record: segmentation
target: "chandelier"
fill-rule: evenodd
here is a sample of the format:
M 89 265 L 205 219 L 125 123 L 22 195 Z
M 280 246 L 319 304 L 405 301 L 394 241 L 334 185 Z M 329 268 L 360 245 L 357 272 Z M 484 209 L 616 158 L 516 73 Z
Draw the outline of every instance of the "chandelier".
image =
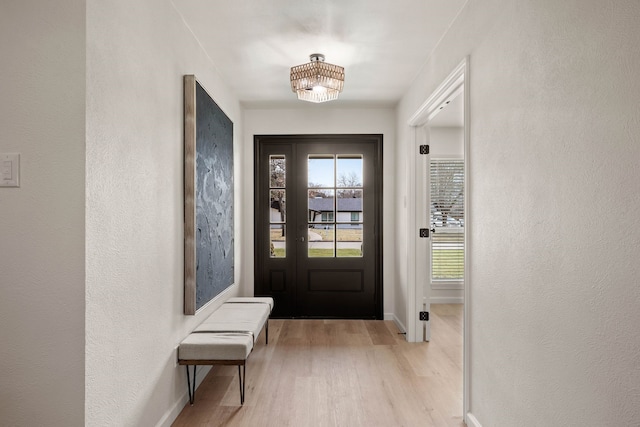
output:
M 340 66 L 335 65 L 324 62 L 325 58 L 322 54 L 315 53 L 310 55 L 310 62 L 302 65 L 295 66 L 291 68 L 290 77 L 292 91 L 297 93 L 298 99 L 311 102 L 318 103 L 333 100 L 338 98 L 338 94 L 342 91 L 344 82 L 344 68 Z

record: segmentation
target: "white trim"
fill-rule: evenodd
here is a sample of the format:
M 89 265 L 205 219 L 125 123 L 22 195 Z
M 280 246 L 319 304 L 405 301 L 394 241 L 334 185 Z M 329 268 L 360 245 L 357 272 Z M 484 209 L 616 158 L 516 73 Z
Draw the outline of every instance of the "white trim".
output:
M 156 425 L 156 427 L 170 427 L 182 411 L 189 401 L 188 393 L 188 389 L 161 418 Z M 201 365 L 196 366 L 196 376 L 197 382 L 196 391 L 213 366 Z M 185 371 L 182 365 L 175 365 L 183 375 L 175 375 L 182 377 L 179 382 L 186 384 Z
M 471 413 L 469 411 L 466 415 L 466 419 L 465 423 L 467 424 L 467 427 L 482 427 L 482 426 L 475 416 Z
M 387 319 L 389 320 L 393 320 L 400 332 L 406 334 L 407 329 L 406 328 L 405 326 L 395 314 L 389 314 L 391 317 L 391 319 Z M 386 317 L 386 314 L 385 316 L 385 320 L 387 320 Z
M 416 170 L 415 159 L 416 155 L 415 151 L 417 144 L 417 129 L 415 126 L 410 132 L 411 138 L 406 155 L 407 191 L 407 221 L 406 226 L 408 263 L 407 261 L 407 303 L 406 312 L 407 318 L 406 340 L 409 342 L 417 342 L 418 330 L 415 324 L 417 316 L 416 303 L 416 273 L 415 266 L 416 240 L 415 236 L 416 230 L 416 209 L 415 192 L 416 184 L 415 176 Z
M 464 201 L 465 210 L 464 213 L 465 217 L 464 252 L 464 277 L 465 281 L 464 292 L 464 302 L 463 313 L 464 311 L 463 328 L 463 414 L 469 414 L 471 406 L 471 387 L 470 383 L 471 377 L 470 371 L 471 367 L 471 324 L 470 317 L 471 295 L 471 287 L 472 279 L 470 273 L 470 265 L 471 261 L 469 254 L 471 247 L 471 231 L 472 225 L 470 195 L 471 191 L 470 178 L 470 120 L 470 59 L 467 55 L 462 62 L 461 67 L 463 68 L 464 82 L 463 92 L 464 100 Z
M 456 160 L 464 160 L 464 156 L 462 155 L 441 155 L 436 157 L 432 156 L 430 160 L 435 161 L 441 160 L 439 161 Z
M 464 302 L 464 297 L 460 296 L 461 297 L 431 297 L 431 304 L 463 304 Z
M 449 99 L 455 98 L 463 89 L 467 62 L 466 57 L 439 86 L 432 94 L 418 109 L 408 121 L 409 126 L 419 126 L 425 124 L 437 114 L 442 103 Z M 466 112 L 466 103 L 465 110 Z
M 453 281 L 451 280 L 444 280 L 442 281 L 432 281 L 432 286 L 431 284 L 433 290 L 464 290 L 464 280 Z
M 423 285 L 415 285 L 415 303 L 416 315 L 414 322 L 416 333 L 416 342 L 431 341 L 431 321 L 420 321 L 417 314 L 421 311 L 430 311 L 431 288 L 428 284 L 431 274 L 432 254 L 430 248 L 431 239 L 420 238 L 418 234 L 418 228 L 429 228 L 429 220 L 426 214 L 429 210 L 428 200 L 421 195 L 427 194 L 430 183 L 429 167 L 431 158 L 430 154 L 414 156 L 415 171 L 413 176 L 415 181 L 414 186 L 415 191 L 413 197 L 415 201 L 415 221 L 413 231 L 415 242 L 415 249 L 413 258 L 415 275 L 414 283 Z M 430 134 L 425 126 L 420 126 L 415 128 L 417 135 L 416 146 L 412 149 L 417 152 L 422 144 L 431 145 Z
M 407 316 L 406 320 L 408 328 L 406 336 L 407 342 L 421 342 L 430 340 L 430 322 L 421 322 L 418 318 L 418 312 L 428 310 L 431 287 L 417 286 L 418 282 L 429 277 L 429 272 L 426 270 L 430 264 L 424 262 L 425 258 L 430 255 L 426 241 L 418 236 L 418 229 L 429 225 L 421 223 L 420 214 L 427 211 L 426 206 L 419 206 L 423 201 L 418 195 L 424 192 L 424 180 L 429 178 L 427 166 L 430 155 L 418 155 L 419 145 L 424 144 L 429 144 L 429 135 L 424 132 L 424 126 L 413 126 L 409 131 L 411 139 L 407 152 L 407 193 L 408 197 L 407 204 L 407 252 L 408 256 L 407 269 L 407 297 L 406 306 Z

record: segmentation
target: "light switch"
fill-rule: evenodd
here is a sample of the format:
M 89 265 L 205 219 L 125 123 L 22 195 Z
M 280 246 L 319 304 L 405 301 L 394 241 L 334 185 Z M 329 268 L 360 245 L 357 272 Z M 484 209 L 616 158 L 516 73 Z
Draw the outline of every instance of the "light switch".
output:
M 20 155 L 16 153 L 0 153 L 0 187 L 19 187 L 19 159 Z

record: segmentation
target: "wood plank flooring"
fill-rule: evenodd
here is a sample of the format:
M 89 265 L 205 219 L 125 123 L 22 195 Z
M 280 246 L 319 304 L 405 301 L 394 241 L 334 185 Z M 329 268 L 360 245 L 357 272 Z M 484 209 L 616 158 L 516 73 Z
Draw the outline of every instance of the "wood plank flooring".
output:
M 237 366 L 214 366 L 197 391 L 194 406 L 187 405 L 173 424 L 177 427 L 212 426 L 256 426 L 291 427 L 312 426 L 449 427 L 462 427 L 462 326 L 463 322 L 462 305 L 431 305 L 432 327 L 432 341 L 428 343 L 407 343 L 392 321 L 334 320 L 270 320 L 269 345 L 264 345 L 264 331 L 247 362 L 246 395 L 244 406 L 240 406 Z

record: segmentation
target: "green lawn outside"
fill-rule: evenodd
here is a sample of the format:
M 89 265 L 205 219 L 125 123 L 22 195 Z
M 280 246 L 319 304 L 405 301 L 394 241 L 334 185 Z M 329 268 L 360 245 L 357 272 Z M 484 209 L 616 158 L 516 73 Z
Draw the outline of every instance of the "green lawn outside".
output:
M 462 262 L 458 265 L 450 265 L 445 268 L 437 263 L 432 266 L 432 277 L 437 280 L 464 279 L 464 267 Z M 463 259 L 464 253 L 463 249 L 449 249 L 447 250 L 434 250 L 433 255 L 434 259 L 441 258 L 450 258 L 454 257 L 458 259 Z M 309 257 L 332 257 L 334 252 L 330 249 L 309 249 Z M 337 249 L 337 257 L 360 257 L 362 252 L 358 249 Z M 285 256 L 285 248 L 278 248 L 274 250 L 274 257 L 281 258 Z
M 333 257 L 333 251 L 330 249 L 309 249 L 309 257 Z M 361 251 L 358 249 L 337 249 L 337 257 L 361 257 Z M 281 258 L 285 256 L 285 251 L 282 247 L 274 250 L 274 257 Z
M 362 241 L 362 229 L 339 229 L 338 234 L 338 241 L 345 241 L 358 242 Z M 334 241 L 334 229 L 327 230 L 321 229 L 311 229 L 312 232 L 317 234 L 321 236 L 323 241 Z M 273 229 L 270 231 L 271 241 L 285 241 L 286 236 L 282 236 L 282 230 L 278 229 Z

